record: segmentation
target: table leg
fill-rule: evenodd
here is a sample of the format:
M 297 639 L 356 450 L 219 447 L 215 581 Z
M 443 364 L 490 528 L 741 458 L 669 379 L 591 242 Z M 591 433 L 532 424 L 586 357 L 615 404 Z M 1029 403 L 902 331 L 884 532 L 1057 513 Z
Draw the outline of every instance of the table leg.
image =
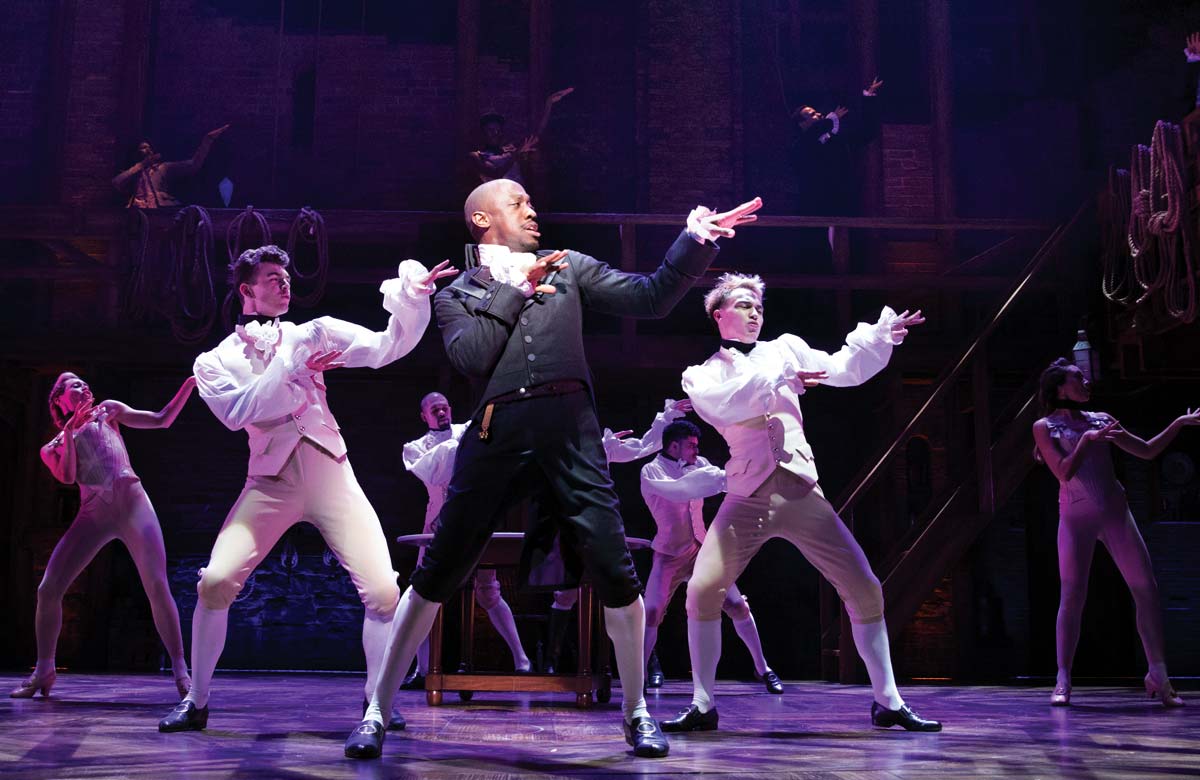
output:
M 431 687 L 434 680 L 440 680 L 443 672 L 442 665 L 443 621 L 443 609 L 439 607 L 429 635 L 429 668 L 426 680 L 427 687 L 426 691 L 427 705 L 436 706 L 441 704 L 443 695 L 442 690 Z

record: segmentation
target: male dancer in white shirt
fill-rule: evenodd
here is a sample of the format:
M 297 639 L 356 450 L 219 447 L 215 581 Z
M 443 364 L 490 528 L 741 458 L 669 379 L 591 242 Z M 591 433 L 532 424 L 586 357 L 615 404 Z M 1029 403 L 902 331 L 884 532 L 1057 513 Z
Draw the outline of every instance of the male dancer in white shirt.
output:
M 703 513 L 704 499 L 725 491 L 726 473 L 699 454 L 700 429 L 688 420 L 679 420 L 667 425 L 662 434 L 662 451 L 642 468 L 640 477 L 641 493 L 656 523 L 657 530 L 651 546 L 653 551 L 652 565 L 645 590 L 646 618 L 645 654 L 648 663 L 657 639 L 657 633 L 676 589 L 690 578 L 706 534 Z M 758 678 L 763 680 L 769 693 L 782 694 L 784 689 L 779 677 L 766 663 L 755 621 L 745 598 L 731 582 L 720 607 L 733 621 L 735 629 L 752 656 Z
M 404 445 L 402 453 L 404 466 L 424 483 L 429 495 L 422 533 L 430 534 L 434 532 L 438 515 L 445 501 L 459 442 L 470 423 L 452 424 L 452 407 L 442 393 L 430 392 L 420 402 L 420 417 L 428 427 L 426 434 Z M 495 569 L 476 569 L 474 577 L 474 588 L 476 599 L 512 653 L 516 671 L 529 672 L 531 664 L 522 646 L 511 608 L 502 597 L 499 583 Z M 429 663 L 429 640 L 427 636 L 418 647 L 416 672 L 401 685 L 402 689 L 423 689 Z M 423 547 L 418 555 L 418 566 L 425 552 Z
M 725 273 L 705 298 L 705 308 L 720 332 L 722 347 L 702 365 L 689 367 L 681 381 L 699 416 L 714 426 L 729 444 L 730 457 L 726 465 L 727 494 L 699 552 L 687 595 L 688 628 L 694 687 L 693 703 L 674 719 L 661 724 L 667 732 L 717 729 L 714 684 L 721 642 L 719 617 L 722 603 L 739 574 L 766 541 L 777 536 L 790 542 L 835 586 L 849 613 L 855 645 L 867 668 L 873 689 L 872 722 L 877 727 L 901 726 L 913 731 L 940 731 L 941 723 L 919 717 L 900 697 L 892 672 L 881 587 L 859 545 L 821 492 L 811 449 L 805 438 L 799 400 L 806 387 L 821 384 L 844 387 L 861 384 L 882 369 L 911 326 L 925 322 L 920 312 L 897 315 L 886 307 L 876 324 L 860 323 L 833 355 L 813 348 L 791 333 L 770 341 L 758 342 L 763 320 L 764 282 L 757 276 Z
M 323 372 L 340 366 L 381 368 L 408 353 L 418 342 L 430 319 L 429 299 L 437 279 L 457 273 L 446 261 L 427 271 L 418 261 L 406 260 L 399 267 L 398 278 L 383 282 L 384 308 L 391 314 L 386 331 L 377 332 L 327 316 L 299 325 L 279 319 L 290 306 L 289 256 L 280 248 L 270 245 L 244 252 L 230 265 L 230 281 L 243 303 L 236 331 L 194 362 L 199 395 L 227 428 L 247 431 L 251 453 L 246 484 L 222 526 L 198 584 L 199 599 L 193 617 L 192 642 L 193 684 L 185 699 L 158 724 L 161 732 L 203 730 L 207 725 L 210 682 L 226 638 L 228 611 L 247 579 L 287 529 L 303 519 L 313 523 L 351 578 L 366 609 L 362 636 L 367 668 L 366 692 L 372 692 L 400 594 L 385 539 L 377 515 L 358 484 L 347 458 L 347 449 L 327 402 Z M 403 728 L 401 718 L 392 727 Z

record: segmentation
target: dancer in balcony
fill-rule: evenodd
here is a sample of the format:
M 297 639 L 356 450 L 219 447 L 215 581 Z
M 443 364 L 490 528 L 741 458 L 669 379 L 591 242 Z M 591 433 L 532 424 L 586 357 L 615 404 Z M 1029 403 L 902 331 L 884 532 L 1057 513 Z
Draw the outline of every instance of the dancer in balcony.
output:
M 1149 554 L 1126 501 L 1124 489 L 1114 475 L 1109 443 L 1136 457 L 1148 460 L 1160 455 L 1185 426 L 1200 425 L 1200 409 L 1188 411 L 1171 422 L 1161 433 L 1146 441 L 1124 430 L 1111 415 L 1083 410 L 1091 397 L 1090 384 L 1079 368 L 1061 357 L 1044 370 L 1039 381 L 1039 398 L 1047 414 L 1032 425 L 1038 460 L 1044 462 L 1060 483 L 1058 545 L 1061 594 L 1056 626 L 1057 678 L 1050 704 L 1067 707 L 1071 700 L 1071 669 L 1078 641 L 1092 558 L 1097 541 L 1105 545 L 1132 594 L 1136 611 L 1136 624 L 1149 667 L 1144 683 L 1148 695 L 1170 708 L 1184 705 L 1172 686 L 1167 671 L 1161 601 Z

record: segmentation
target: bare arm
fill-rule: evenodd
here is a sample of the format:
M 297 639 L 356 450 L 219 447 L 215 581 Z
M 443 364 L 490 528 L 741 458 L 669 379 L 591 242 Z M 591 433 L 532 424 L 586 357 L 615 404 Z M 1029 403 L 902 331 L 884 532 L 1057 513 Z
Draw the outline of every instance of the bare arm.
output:
M 161 157 L 156 154 L 150 158 L 139 161 L 129 168 L 116 175 L 112 180 L 112 184 L 118 191 L 123 191 L 128 183 L 147 167 L 161 161 Z
M 1200 425 L 1200 409 L 1193 410 L 1189 409 L 1186 414 L 1182 415 L 1174 420 L 1162 431 L 1148 441 L 1143 440 L 1120 427 L 1114 419 L 1112 424 L 1118 426 L 1113 430 L 1114 436 L 1112 440 L 1114 444 L 1126 452 L 1136 457 L 1147 460 L 1151 460 L 1159 456 L 1170 444 L 1186 425 Z
M 156 412 L 135 409 L 118 401 L 109 401 L 103 402 L 112 412 L 112 421 L 131 428 L 146 429 L 165 429 L 171 426 L 186 403 L 196 385 L 196 378 L 190 375 L 184 382 L 171 400 L 160 410 Z
M 1071 452 L 1064 454 L 1061 448 L 1055 444 L 1048 425 L 1044 419 L 1040 419 L 1033 424 L 1033 434 L 1037 448 L 1045 463 L 1060 482 L 1067 482 L 1074 476 L 1082 462 L 1083 454 L 1094 440 L 1110 441 L 1115 439 L 1116 421 L 1111 422 L 1102 429 L 1089 429 L 1082 434 L 1078 443 Z
M 66 423 L 62 432 L 42 448 L 40 452 L 42 460 L 57 480 L 65 484 L 72 484 L 76 481 L 77 463 L 74 441 L 74 432 L 93 418 L 94 407 L 89 403 L 77 409 Z
M 556 92 L 548 96 L 545 102 L 544 110 L 536 130 L 533 134 L 534 139 L 540 138 L 545 131 L 548 124 L 553 107 L 556 103 L 574 91 L 574 87 L 570 87 Z

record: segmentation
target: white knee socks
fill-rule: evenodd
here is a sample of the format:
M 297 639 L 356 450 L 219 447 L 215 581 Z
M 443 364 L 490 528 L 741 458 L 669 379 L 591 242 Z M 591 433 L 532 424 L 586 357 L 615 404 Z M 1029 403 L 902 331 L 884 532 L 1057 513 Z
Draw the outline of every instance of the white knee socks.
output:
M 643 600 L 640 595 L 633 603 L 621 608 L 604 608 L 607 632 L 613 643 L 622 691 L 622 712 L 627 724 L 635 717 L 649 717 L 643 690 L 645 672 L 643 650 L 645 627 L 645 613 Z M 587 652 L 582 647 L 580 653 Z
M 881 620 L 877 622 L 865 624 L 852 623 L 852 632 L 856 648 L 866 666 L 873 690 L 875 701 L 891 710 L 899 709 L 904 703 L 897 689 L 891 664 L 888 636 L 885 621 Z
M 366 663 L 367 675 L 364 696 L 369 699 L 375 688 L 378 675 L 387 643 L 391 633 L 391 615 L 386 619 L 380 619 L 368 613 L 364 619 L 362 633 L 362 641 Z
M 511 609 L 505 600 L 501 598 L 497 604 L 486 612 L 492 624 L 508 646 L 513 656 L 515 668 L 519 671 L 525 672 L 530 670 L 531 664 L 523 648 Z
M 391 624 L 391 633 L 380 666 L 375 689 L 364 717 L 384 724 L 390 719 L 391 703 L 402 677 L 411 664 L 418 645 L 427 637 L 440 608 L 439 603 L 426 600 L 409 587 L 404 591 Z M 386 718 L 383 713 L 390 713 Z
M 702 712 L 706 713 L 715 707 L 715 686 L 716 672 L 721 653 L 721 619 L 703 621 L 688 617 L 688 628 L 689 652 L 691 661 L 694 691 L 692 703 Z
M 185 699 L 193 702 L 199 710 L 207 706 L 211 680 L 226 640 L 229 609 L 211 610 L 198 602 L 193 613 L 192 636 L 192 656 L 193 676 L 191 689 Z
M 733 626 L 752 657 L 756 672 L 761 677 L 768 669 L 763 652 L 760 638 L 753 615 L 749 613 L 744 620 L 733 620 Z

